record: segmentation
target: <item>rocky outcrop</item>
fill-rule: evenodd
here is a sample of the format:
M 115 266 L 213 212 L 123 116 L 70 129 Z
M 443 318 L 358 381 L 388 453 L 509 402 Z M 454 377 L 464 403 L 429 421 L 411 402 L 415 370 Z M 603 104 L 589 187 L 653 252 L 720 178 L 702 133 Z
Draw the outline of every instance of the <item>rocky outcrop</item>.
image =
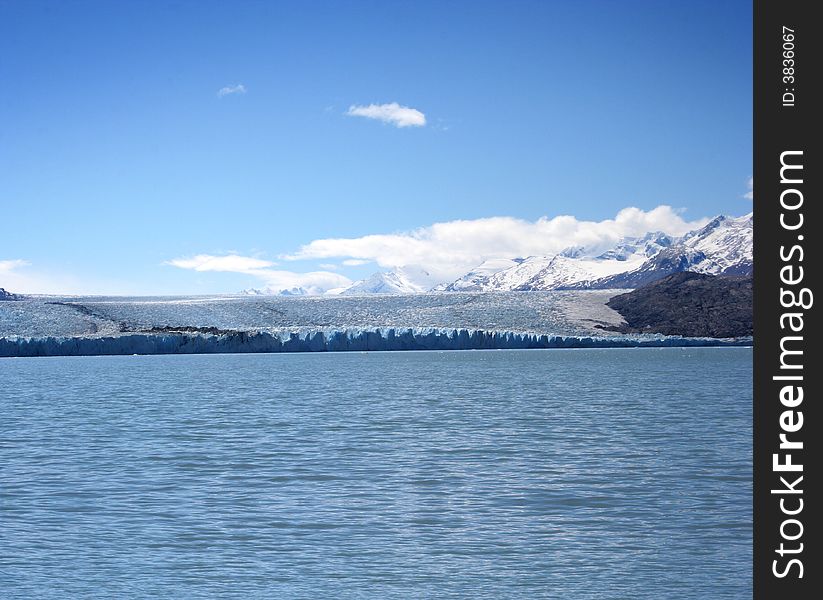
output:
M 20 300 L 23 298 L 16 294 L 11 293 L 0 287 L 0 301 L 5 301 Z
M 619 312 L 627 322 L 623 325 L 607 327 L 606 329 L 623 333 L 658 333 L 671 336 L 725 338 L 752 336 L 753 331 L 752 316 L 752 278 L 744 276 L 717 276 L 681 271 L 630 292 L 611 298 L 607 305 Z

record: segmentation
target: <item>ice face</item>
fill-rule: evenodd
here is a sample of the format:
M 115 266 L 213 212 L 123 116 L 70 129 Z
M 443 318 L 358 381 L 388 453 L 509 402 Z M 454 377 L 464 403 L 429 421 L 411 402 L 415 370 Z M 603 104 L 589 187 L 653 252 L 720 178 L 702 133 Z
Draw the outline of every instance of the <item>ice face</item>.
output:
M 375 330 L 355 330 L 281 334 L 236 332 L 215 334 L 207 333 L 122 334 L 117 336 L 87 337 L 0 338 L 0 357 L 157 354 L 302 352 L 448 350 L 590 348 L 610 348 L 750 345 L 751 341 L 740 339 L 686 338 L 659 336 L 608 336 L 594 337 L 538 335 L 534 334 L 460 330 L 416 329 L 397 330 L 391 328 Z

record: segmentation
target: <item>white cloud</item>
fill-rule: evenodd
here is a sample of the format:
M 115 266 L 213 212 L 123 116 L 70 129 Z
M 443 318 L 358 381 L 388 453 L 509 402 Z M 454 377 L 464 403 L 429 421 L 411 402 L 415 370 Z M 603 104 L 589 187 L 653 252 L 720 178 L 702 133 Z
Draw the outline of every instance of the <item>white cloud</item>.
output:
M 402 106 L 395 102 L 384 104 L 356 105 L 350 106 L 346 114 L 350 116 L 358 116 L 377 120 L 394 125 L 399 128 L 408 127 L 420 127 L 426 125 L 426 117 L 421 111 L 408 107 Z
M 369 260 L 353 259 L 347 259 L 342 261 L 343 266 L 359 266 L 367 264 L 372 261 Z
M 411 265 L 422 265 L 437 279 L 443 281 L 456 279 L 484 260 L 502 257 L 510 258 L 554 254 L 570 246 L 582 246 L 606 250 L 624 236 L 639 236 L 651 231 L 660 231 L 677 236 L 703 225 L 708 219 L 687 222 L 670 206 L 660 206 L 649 211 L 632 208 L 623 209 L 614 218 L 601 221 L 581 221 L 571 216 L 543 217 L 534 222 L 508 217 L 498 217 L 437 223 L 408 232 L 372 235 L 356 238 L 319 239 L 303 246 L 294 254 L 281 257 L 287 260 L 345 258 L 342 264 L 354 264 L 353 261 L 373 261 L 383 268 Z
M 750 177 L 747 182 L 747 184 L 748 192 L 744 194 L 744 196 L 743 197 L 749 200 L 753 200 L 753 177 Z
M 180 268 L 193 270 L 202 272 L 206 271 L 248 273 L 254 274 L 258 271 L 275 265 L 275 263 L 255 258 L 242 256 L 234 254 L 219 256 L 201 254 L 188 258 L 179 258 L 171 260 L 166 263 Z
M 30 264 L 28 261 L 20 259 L 15 259 L 11 260 L 0 260 L 0 274 L 10 273 L 11 272 L 22 267 L 29 266 Z
M 193 257 L 187 257 L 170 260 L 165 263 L 179 268 L 201 272 L 227 272 L 251 275 L 260 280 L 263 286 L 274 292 L 301 287 L 312 293 L 321 293 L 329 289 L 348 286 L 352 283 L 351 279 L 339 274 L 326 271 L 317 271 L 302 273 L 284 270 L 271 269 L 276 263 L 255 258 L 232 254 L 219 256 L 215 255 L 201 254 Z
M 218 97 L 223 97 L 228 95 L 239 94 L 245 94 L 247 91 L 246 87 L 242 84 L 238 84 L 234 85 L 226 86 L 220 89 L 217 93 Z

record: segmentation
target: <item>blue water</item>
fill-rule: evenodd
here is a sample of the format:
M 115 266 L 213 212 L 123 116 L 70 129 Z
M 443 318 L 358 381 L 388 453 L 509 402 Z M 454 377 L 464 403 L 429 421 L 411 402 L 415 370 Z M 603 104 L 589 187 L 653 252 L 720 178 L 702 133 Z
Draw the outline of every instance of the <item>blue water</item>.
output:
M 751 374 L 752 350 L 743 348 L 640 349 L 37 358 L 0 360 L 0 595 L 4 598 L 701 598 L 742 598 L 751 595 Z

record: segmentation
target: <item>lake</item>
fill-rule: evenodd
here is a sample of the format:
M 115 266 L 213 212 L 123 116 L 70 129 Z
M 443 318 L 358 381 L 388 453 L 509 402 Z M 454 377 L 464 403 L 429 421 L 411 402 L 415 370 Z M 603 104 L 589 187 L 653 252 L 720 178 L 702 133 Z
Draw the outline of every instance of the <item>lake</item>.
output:
M 750 347 L 556 350 L 67 357 L 0 359 L 0 585 L 3 598 L 280 598 L 742 598 L 752 594 L 752 352 Z

